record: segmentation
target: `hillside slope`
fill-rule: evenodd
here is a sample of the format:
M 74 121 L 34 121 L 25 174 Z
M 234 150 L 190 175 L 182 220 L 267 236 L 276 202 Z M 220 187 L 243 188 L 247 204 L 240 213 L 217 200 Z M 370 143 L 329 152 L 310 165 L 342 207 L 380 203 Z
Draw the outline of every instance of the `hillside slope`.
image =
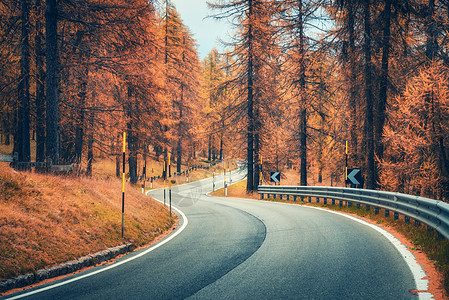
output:
M 138 246 L 148 244 L 163 232 L 171 228 L 175 220 L 169 217 L 167 210 L 158 202 L 141 194 L 137 189 L 130 186 L 126 186 L 125 211 L 125 239 L 121 239 L 121 208 L 122 182 L 117 179 L 102 179 L 53 176 L 24 172 L 16 172 L 1 162 L 0 167 L 0 280 L 14 277 L 20 274 L 30 273 L 42 268 L 54 265 L 111 247 L 131 242 Z

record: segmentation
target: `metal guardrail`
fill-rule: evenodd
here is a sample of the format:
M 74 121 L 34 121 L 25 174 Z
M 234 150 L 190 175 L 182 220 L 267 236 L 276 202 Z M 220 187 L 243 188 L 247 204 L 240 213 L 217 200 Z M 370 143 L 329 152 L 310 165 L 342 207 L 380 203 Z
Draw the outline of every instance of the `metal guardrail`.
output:
M 196 165 L 198 166 L 193 166 L 181 172 L 175 172 L 171 174 L 173 175 L 183 175 L 199 169 L 203 169 L 208 170 L 210 169 L 210 166 Z M 162 179 L 164 178 L 163 175 L 159 175 L 157 176 L 147 177 L 147 181 L 153 181 L 157 179 Z M 210 165 L 215 165 L 215 162 L 212 164 Z
M 449 240 L 449 204 L 445 202 L 426 198 L 398 193 L 389 192 L 374 190 L 337 187 L 307 186 L 259 186 L 258 190 L 262 200 L 265 195 L 275 195 L 280 195 L 293 196 L 295 200 L 299 197 L 310 197 L 323 198 L 325 203 L 329 199 L 340 201 L 340 206 L 344 200 L 350 206 L 352 202 L 366 205 L 368 210 L 371 205 L 377 209 L 382 208 L 388 216 L 391 209 L 395 214 L 400 214 L 419 222 L 426 224 L 430 227 L 435 229 L 443 236 Z
M 8 155 L 6 155 L 0 154 L 0 162 L 13 162 L 14 160 L 14 156 Z

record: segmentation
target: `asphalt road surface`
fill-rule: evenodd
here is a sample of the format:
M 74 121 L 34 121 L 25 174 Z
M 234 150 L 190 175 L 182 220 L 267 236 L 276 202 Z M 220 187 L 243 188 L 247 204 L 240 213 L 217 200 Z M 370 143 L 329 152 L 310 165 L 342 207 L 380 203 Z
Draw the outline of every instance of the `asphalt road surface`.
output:
M 182 217 L 179 226 L 168 239 L 157 244 L 153 248 L 137 251 L 118 259 L 111 265 L 97 267 L 63 279 L 9 296 L 30 299 L 254 299 L 418 299 L 409 291 L 417 288 L 413 273 L 401 254 L 389 240 L 372 228 L 341 215 L 307 207 L 250 200 L 210 197 L 205 194 L 212 190 L 212 178 L 173 188 L 172 195 L 173 202 L 182 212 L 176 212 Z M 150 194 L 159 200 L 163 200 L 162 190 L 156 190 Z M 216 188 L 223 186 L 223 177 L 216 176 Z M 234 181 L 241 179 L 244 174 L 236 172 L 231 175 Z

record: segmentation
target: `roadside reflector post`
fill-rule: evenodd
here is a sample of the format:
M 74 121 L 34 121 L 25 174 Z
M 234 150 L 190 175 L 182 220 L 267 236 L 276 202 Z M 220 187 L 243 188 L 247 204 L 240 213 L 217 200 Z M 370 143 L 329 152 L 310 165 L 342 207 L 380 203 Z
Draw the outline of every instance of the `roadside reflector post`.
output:
M 142 189 L 142 193 L 145 194 L 145 190 L 146 176 L 146 158 L 145 158 L 143 170 L 143 178 Z
M 124 132 L 123 135 L 123 166 L 122 179 L 123 177 L 122 184 L 122 217 L 121 236 L 123 239 L 124 235 L 124 211 L 125 193 L 125 160 L 126 142 L 126 132 Z
M 227 196 L 227 189 L 226 176 L 226 172 L 225 161 L 223 158 L 223 164 L 224 180 L 224 184 L 225 196 Z
M 166 161 L 164 158 L 163 172 L 164 186 L 163 191 L 164 189 L 164 206 L 166 206 Z

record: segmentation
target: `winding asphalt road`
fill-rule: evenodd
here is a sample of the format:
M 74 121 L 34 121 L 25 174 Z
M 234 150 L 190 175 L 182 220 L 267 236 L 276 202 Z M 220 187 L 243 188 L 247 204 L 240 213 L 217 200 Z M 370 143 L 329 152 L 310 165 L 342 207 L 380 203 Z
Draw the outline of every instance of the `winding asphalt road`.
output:
M 418 299 L 410 291 L 418 288 L 415 277 L 403 256 L 391 242 L 376 230 L 342 215 L 307 207 L 250 200 L 212 197 L 205 194 L 212 189 L 212 180 L 208 179 L 173 188 L 173 203 L 182 211 L 179 226 L 167 240 L 162 241 L 151 248 L 134 252 L 119 259 L 111 265 L 97 267 L 63 279 L 9 296 L 30 299 L 258 299 Z M 163 194 L 160 189 L 150 193 L 155 199 L 163 200 Z M 243 177 L 243 172 L 235 172 L 232 177 L 237 180 Z M 223 177 L 217 177 L 217 188 L 222 186 Z

